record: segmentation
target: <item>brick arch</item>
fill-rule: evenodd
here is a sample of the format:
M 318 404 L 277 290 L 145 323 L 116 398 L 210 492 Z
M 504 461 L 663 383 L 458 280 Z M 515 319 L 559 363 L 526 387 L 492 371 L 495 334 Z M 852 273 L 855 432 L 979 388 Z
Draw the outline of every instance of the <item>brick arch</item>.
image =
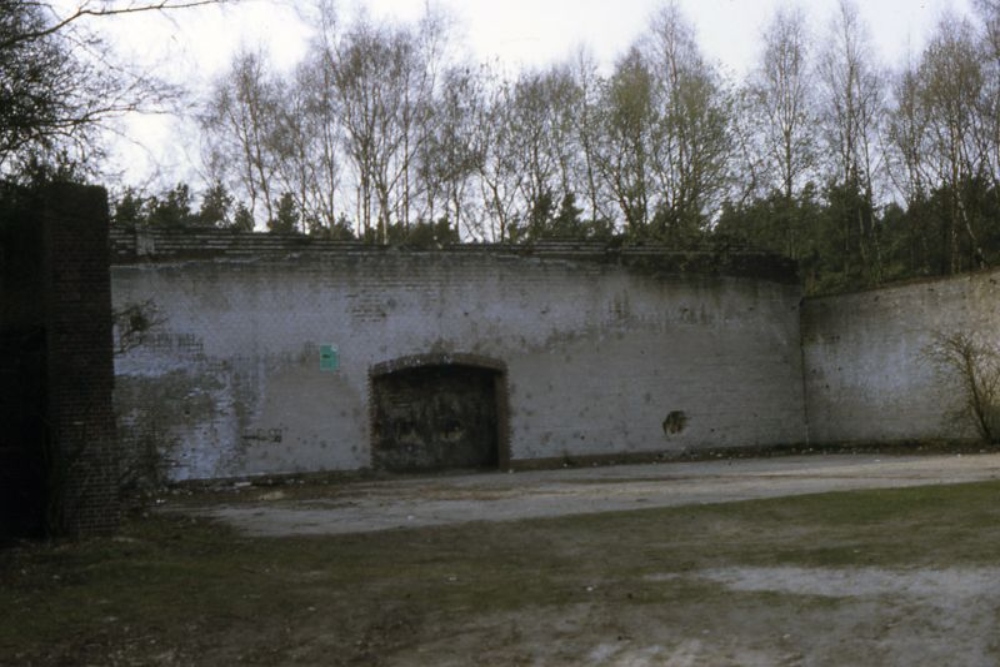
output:
M 371 463 L 374 468 L 397 470 L 429 470 L 453 468 L 508 468 L 510 462 L 507 366 L 502 361 L 480 355 L 432 353 L 402 357 L 372 366 L 369 375 L 369 397 L 371 428 Z

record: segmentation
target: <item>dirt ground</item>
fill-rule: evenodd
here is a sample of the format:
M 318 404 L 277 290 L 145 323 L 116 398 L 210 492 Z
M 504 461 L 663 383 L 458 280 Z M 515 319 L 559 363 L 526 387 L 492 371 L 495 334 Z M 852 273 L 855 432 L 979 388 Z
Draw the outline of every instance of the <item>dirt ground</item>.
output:
M 690 570 L 658 573 L 652 565 L 632 580 L 619 574 L 587 582 L 575 604 L 471 614 L 455 627 L 412 630 L 413 619 L 396 624 L 417 636 L 404 650 L 382 651 L 373 665 L 594 665 L 636 666 L 801 665 L 1000 665 L 1000 557 L 997 566 L 858 566 L 859 557 L 849 567 L 712 567 L 703 560 Z M 895 488 L 991 480 L 1000 476 L 1000 455 L 896 457 L 824 456 L 613 467 L 505 474 L 445 475 L 340 484 L 325 498 L 296 498 L 292 488 L 240 486 L 238 502 L 200 506 L 185 511 L 225 521 L 251 537 L 369 534 L 400 529 L 602 513 L 657 507 L 697 505 L 855 489 Z M 632 604 L 633 596 L 663 595 L 664 603 Z M 580 542 L 581 559 L 589 558 L 586 543 Z M 390 608 L 383 625 L 393 627 Z
M 892 488 L 1000 479 L 1000 455 L 901 456 L 885 457 L 869 455 L 823 455 L 774 458 L 616 466 L 509 473 L 457 474 L 399 478 L 339 485 L 330 497 L 289 503 L 290 494 L 280 488 L 260 490 L 245 485 L 240 503 L 215 505 L 194 509 L 194 513 L 224 521 L 253 536 L 330 535 L 452 524 L 474 521 L 503 521 L 650 508 L 726 502 L 857 489 Z

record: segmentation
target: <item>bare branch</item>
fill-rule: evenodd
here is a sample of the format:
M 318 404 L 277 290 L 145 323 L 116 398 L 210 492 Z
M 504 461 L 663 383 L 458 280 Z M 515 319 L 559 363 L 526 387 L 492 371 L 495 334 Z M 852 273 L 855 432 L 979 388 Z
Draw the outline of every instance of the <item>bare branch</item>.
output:
M 64 30 L 72 24 L 88 17 L 99 18 L 151 12 L 194 8 L 203 6 L 227 3 L 231 0 L 184 0 L 176 2 L 168 0 L 158 2 L 141 4 L 133 4 L 123 7 L 114 7 L 92 8 L 87 1 L 68 14 L 60 15 L 48 2 L 21 2 L 22 6 L 47 10 L 55 17 L 54 21 L 44 27 L 8 37 L 0 41 L 0 49 L 8 49 L 24 43 L 46 38 Z
M 943 381 L 957 384 L 958 393 L 963 397 L 962 407 L 954 415 L 962 421 L 971 420 L 982 441 L 993 444 L 1000 441 L 1000 347 L 978 334 L 964 331 L 949 334 L 938 333 L 924 351 L 924 358 L 936 367 Z

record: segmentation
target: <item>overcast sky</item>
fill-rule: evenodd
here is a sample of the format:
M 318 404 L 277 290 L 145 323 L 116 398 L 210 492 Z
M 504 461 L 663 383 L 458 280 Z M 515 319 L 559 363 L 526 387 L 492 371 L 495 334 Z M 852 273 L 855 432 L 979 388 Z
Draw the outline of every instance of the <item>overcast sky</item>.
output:
M 651 14 L 665 3 L 660 0 L 507 0 L 492 2 L 442 0 L 441 4 L 453 9 L 468 27 L 468 39 L 478 55 L 498 55 L 508 62 L 543 63 L 563 57 L 580 42 L 590 45 L 604 62 L 609 62 L 626 49 L 634 38 L 644 30 Z M 707 54 L 739 73 L 754 58 L 762 28 L 779 6 L 800 6 L 806 11 L 814 28 L 819 32 L 826 27 L 837 5 L 835 0 L 679 0 L 682 11 L 696 26 L 700 44 Z M 969 0 L 860 0 L 858 6 L 884 56 L 893 60 L 903 54 L 912 37 L 918 44 L 944 11 L 968 12 Z M 425 4 L 420 0 L 369 0 L 366 4 L 375 14 L 416 16 Z
M 472 58 L 481 61 L 496 57 L 513 68 L 544 65 L 565 58 L 579 45 L 586 44 L 607 67 L 643 32 L 652 13 L 665 2 L 660 0 L 435 0 L 455 15 L 463 42 Z M 302 55 L 311 30 L 297 15 L 295 0 L 241 0 L 235 4 L 175 12 L 169 18 L 145 16 L 113 21 L 112 37 L 130 57 L 171 65 L 188 84 L 201 85 L 225 68 L 230 54 L 241 44 L 265 43 L 279 65 L 292 66 Z M 680 0 L 681 9 L 694 25 L 704 53 L 738 78 L 756 59 L 762 29 L 779 5 L 803 7 L 815 32 L 821 35 L 832 18 L 838 0 Z M 897 65 L 908 52 L 918 53 L 928 33 L 946 12 L 971 15 L 971 0 L 858 0 L 858 8 L 886 65 Z M 183 173 L 185 162 L 197 160 L 197 156 L 186 154 L 179 142 L 166 140 L 172 131 L 163 120 L 138 124 L 139 140 L 153 147 L 154 159 L 190 181 L 194 175 Z M 426 0 L 341 0 L 339 5 L 347 16 L 358 6 L 364 6 L 373 17 L 411 21 L 424 11 Z M 135 180 L 141 180 L 139 169 L 135 170 Z

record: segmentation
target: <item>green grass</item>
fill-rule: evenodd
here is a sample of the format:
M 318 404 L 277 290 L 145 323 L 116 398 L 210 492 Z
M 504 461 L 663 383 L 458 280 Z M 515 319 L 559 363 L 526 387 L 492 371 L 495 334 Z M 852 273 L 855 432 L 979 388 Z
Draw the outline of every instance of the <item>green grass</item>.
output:
M 325 664 L 372 664 L 373 656 L 397 650 L 432 634 L 429 626 L 470 627 L 487 616 L 587 604 L 671 605 L 681 612 L 718 603 L 732 594 L 687 574 L 701 569 L 740 566 L 869 567 L 902 568 L 995 565 L 1000 544 L 1000 482 L 830 494 L 768 500 L 491 524 L 486 523 L 342 536 L 287 538 L 247 538 L 217 524 L 171 514 L 129 521 L 118 538 L 26 547 L 0 552 L 0 665 L 125 664 L 283 664 L 323 654 Z M 648 584 L 651 574 L 662 577 L 656 587 Z

